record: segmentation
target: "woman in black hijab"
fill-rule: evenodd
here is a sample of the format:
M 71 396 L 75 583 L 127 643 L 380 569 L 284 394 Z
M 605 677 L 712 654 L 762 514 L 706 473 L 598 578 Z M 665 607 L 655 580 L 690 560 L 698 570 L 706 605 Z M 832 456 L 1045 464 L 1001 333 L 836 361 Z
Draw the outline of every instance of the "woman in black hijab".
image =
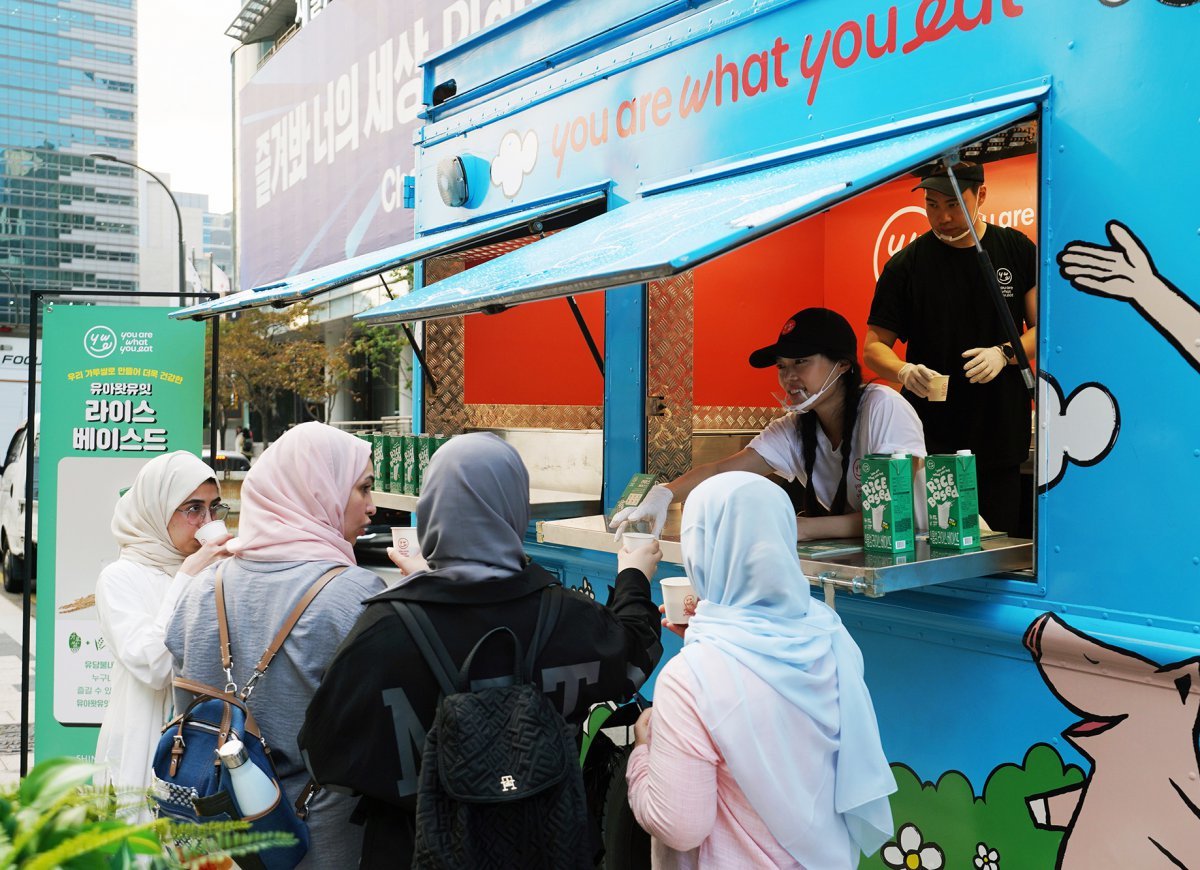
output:
M 516 450 L 492 433 L 456 436 L 432 457 L 417 509 L 418 537 L 426 563 L 394 588 L 372 599 L 327 673 L 310 707 L 298 741 L 319 784 L 362 794 L 355 820 L 366 824 L 362 867 L 408 868 L 413 850 L 414 816 L 421 751 L 438 703 L 439 687 L 391 602 L 417 603 L 425 611 L 457 667 L 480 638 L 498 626 L 508 626 L 527 647 L 533 635 L 543 594 L 561 597 L 561 614 L 534 664 L 533 678 L 568 722 L 578 727 L 596 702 L 628 699 L 650 675 L 662 654 L 659 611 L 650 598 L 649 580 L 662 554 L 656 544 L 618 555 L 619 572 L 606 606 L 561 585 L 554 576 L 525 556 L 522 542 L 530 519 L 528 474 Z M 494 661 L 475 661 L 471 675 L 486 680 L 512 669 L 503 645 Z

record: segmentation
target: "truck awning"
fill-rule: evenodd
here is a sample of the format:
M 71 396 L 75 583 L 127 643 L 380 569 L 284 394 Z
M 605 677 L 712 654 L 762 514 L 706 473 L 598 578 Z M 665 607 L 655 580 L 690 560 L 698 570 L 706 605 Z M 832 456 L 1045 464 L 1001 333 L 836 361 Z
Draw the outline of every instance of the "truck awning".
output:
M 495 237 L 507 234 L 524 225 L 548 219 L 603 200 L 607 190 L 595 187 L 586 191 L 472 223 L 457 224 L 397 245 L 214 300 L 175 311 L 170 316 L 176 319 L 207 319 L 224 313 L 269 305 L 282 307 L 425 258 L 487 243 Z
M 674 186 L 663 185 L 618 208 L 357 315 L 355 319 L 376 324 L 434 319 L 477 312 L 495 312 L 516 304 L 649 281 L 679 273 L 833 205 L 1036 113 L 1036 103 L 1023 102 L 1001 109 L 947 122 L 945 114 L 886 125 L 759 160 L 743 171 L 727 167 L 727 174 L 706 180 L 684 179 Z

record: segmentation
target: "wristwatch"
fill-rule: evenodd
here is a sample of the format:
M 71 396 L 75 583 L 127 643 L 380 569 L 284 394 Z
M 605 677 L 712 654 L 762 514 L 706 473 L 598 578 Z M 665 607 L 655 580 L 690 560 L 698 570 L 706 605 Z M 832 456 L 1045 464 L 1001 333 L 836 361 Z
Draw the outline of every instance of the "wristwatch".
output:
M 1015 347 L 1010 344 L 1002 344 L 997 346 L 1009 361 L 1015 361 L 1017 357 L 1017 353 Z

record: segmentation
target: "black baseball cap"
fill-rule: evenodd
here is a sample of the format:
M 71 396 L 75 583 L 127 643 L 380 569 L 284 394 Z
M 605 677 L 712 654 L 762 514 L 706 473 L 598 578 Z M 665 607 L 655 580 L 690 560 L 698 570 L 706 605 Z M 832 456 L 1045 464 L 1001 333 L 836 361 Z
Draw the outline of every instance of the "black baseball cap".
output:
M 939 162 L 923 168 L 919 173 L 921 180 L 912 190 L 929 189 L 948 196 L 954 196 L 954 190 L 944 163 Z M 960 188 L 966 188 L 972 185 L 984 183 L 984 170 L 982 165 L 969 162 L 959 162 L 953 166 L 955 176 L 958 180 Z
M 857 338 L 848 321 L 838 313 L 827 308 L 813 307 L 799 311 L 786 321 L 781 328 L 776 342 L 753 352 L 749 358 L 749 364 L 756 368 L 766 368 L 775 365 L 778 358 L 796 359 L 817 354 L 822 354 L 834 359 L 857 359 Z

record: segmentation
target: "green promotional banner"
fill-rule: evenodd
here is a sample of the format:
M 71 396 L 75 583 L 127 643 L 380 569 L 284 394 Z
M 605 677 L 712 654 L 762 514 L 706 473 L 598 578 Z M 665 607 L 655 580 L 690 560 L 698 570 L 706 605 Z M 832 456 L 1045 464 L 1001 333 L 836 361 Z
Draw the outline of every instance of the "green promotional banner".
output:
M 119 556 L 110 528 L 116 501 L 147 460 L 180 448 L 198 454 L 202 439 L 204 326 L 195 322 L 175 322 L 166 317 L 171 308 L 131 306 L 103 307 L 50 305 L 44 311 L 42 392 L 37 489 L 40 539 L 37 548 L 37 664 L 34 727 L 36 760 L 64 754 L 92 759 L 98 730 L 113 689 L 111 652 L 100 632 L 95 603 L 95 584 L 100 571 Z

